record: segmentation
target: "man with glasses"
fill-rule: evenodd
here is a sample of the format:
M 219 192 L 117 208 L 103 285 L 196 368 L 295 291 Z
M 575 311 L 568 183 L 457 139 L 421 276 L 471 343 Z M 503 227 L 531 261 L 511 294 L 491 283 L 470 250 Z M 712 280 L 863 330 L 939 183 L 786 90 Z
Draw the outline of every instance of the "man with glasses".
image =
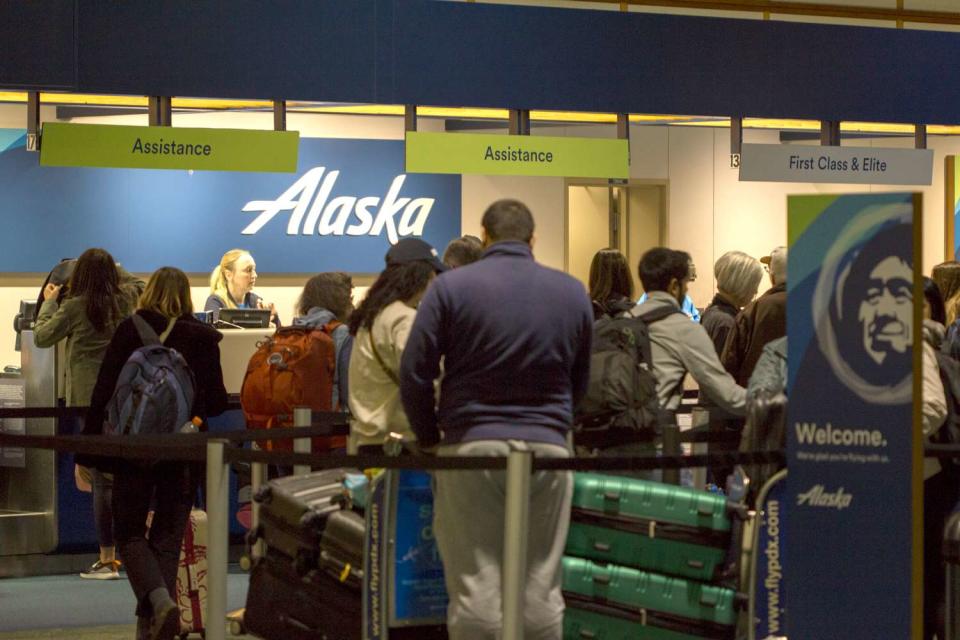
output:
M 668 415 L 676 411 L 682 399 L 683 379 L 689 371 L 702 391 L 715 403 L 733 415 L 743 415 L 745 408 L 745 389 L 736 383 L 721 365 L 709 336 L 699 323 L 690 322 L 681 309 L 690 279 L 691 262 L 688 253 L 659 247 L 647 251 L 639 262 L 639 277 L 648 296 L 647 301 L 631 310 L 632 315 L 640 317 L 668 306 L 675 308 L 677 313 L 649 324 L 648 328 L 659 406 Z

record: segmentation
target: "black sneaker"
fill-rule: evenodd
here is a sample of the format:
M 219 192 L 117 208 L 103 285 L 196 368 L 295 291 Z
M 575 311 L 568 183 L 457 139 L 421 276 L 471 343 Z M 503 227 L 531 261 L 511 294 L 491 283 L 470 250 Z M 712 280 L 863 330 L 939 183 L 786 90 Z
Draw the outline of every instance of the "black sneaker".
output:
M 120 562 L 118 561 L 102 562 L 98 560 L 87 569 L 80 572 L 80 577 L 85 579 L 106 580 L 114 580 L 120 578 L 119 572 Z

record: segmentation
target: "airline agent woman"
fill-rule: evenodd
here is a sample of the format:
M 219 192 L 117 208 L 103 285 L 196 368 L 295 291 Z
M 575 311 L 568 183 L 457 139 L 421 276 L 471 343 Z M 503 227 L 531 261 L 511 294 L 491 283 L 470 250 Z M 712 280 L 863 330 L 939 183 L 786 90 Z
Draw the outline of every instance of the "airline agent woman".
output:
M 256 294 L 252 290 L 257 279 L 256 264 L 250 253 L 241 249 L 232 249 L 224 254 L 220 262 L 212 271 L 210 282 L 210 293 L 204 307 L 205 311 L 224 309 L 269 309 L 271 313 L 271 321 L 279 327 L 280 322 L 272 303 L 267 304 Z

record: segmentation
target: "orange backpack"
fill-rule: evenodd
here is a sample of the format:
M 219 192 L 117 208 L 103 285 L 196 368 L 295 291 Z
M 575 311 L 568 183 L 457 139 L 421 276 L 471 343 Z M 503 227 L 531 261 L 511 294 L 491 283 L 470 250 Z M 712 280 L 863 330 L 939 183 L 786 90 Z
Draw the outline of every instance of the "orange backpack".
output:
M 331 334 L 342 323 L 333 321 L 318 329 L 294 326 L 279 328 L 271 337 L 260 343 L 249 362 L 241 390 L 241 404 L 248 427 L 265 429 L 293 426 L 294 407 L 305 406 L 315 411 L 331 411 L 335 408 L 332 404 L 333 381 L 335 369 L 335 346 Z M 346 436 L 331 436 L 312 438 L 312 452 L 321 452 L 346 446 Z M 274 451 L 293 451 L 292 439 L 260 442 L 263 448 Z

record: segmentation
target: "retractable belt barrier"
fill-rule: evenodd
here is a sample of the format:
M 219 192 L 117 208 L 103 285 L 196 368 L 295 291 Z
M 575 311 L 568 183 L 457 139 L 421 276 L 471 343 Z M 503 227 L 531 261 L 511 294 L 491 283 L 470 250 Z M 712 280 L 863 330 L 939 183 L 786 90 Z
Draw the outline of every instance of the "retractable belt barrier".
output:
M 411 456 L 311 454 L 261 451 L 242 448 L 236 445 L 249 441 L 307 438 L 344 432 L 348 418 L 342 414 L 312 412 L 308 426 L 262 430 L 153 436 L 31 436 L 0 433 L 0 446 L 38 448 L 119 458 L 196 462 L 206 461 L 206 490 L 209 538 L 208 555 L 208 616 L 210 620 L 224 620 L 226 613 L 228 517 L 228 482 L 231 462 L 332 467 L 452 470 L 506 470 L 505 551 L 504 567 L 522 567 L 527 541 L 531 471 L 560 470 L 582 471 L 672 469 L 703 466 L 720 462 L 737 464 L 784 463 L 784 451 L 724 452 L 692 456 L 578 457 L 562 459 L 538 459 L 529 452 L 513 451 L 506 458 L 486 457 L 441 457 L 420 454 Z M 503 597 L 503 640 L 520 640 L 523 636 L 523 599 L 525 577 L 522 571 L 507 571 L 504 576 Z M 29 409 L 0 409 L 0 417 L 65 417 L 84 413 L 84 408 L 33 408 Z M 960 457 L 960 445 L 927 445 L 925 452 L 927 457 L 949 458 Z M 211 624 L 206 631 L 208 640 L 225 640 L 225 625 Z M 706 436 L 703 432 L 690 435 L 690 442 Z

